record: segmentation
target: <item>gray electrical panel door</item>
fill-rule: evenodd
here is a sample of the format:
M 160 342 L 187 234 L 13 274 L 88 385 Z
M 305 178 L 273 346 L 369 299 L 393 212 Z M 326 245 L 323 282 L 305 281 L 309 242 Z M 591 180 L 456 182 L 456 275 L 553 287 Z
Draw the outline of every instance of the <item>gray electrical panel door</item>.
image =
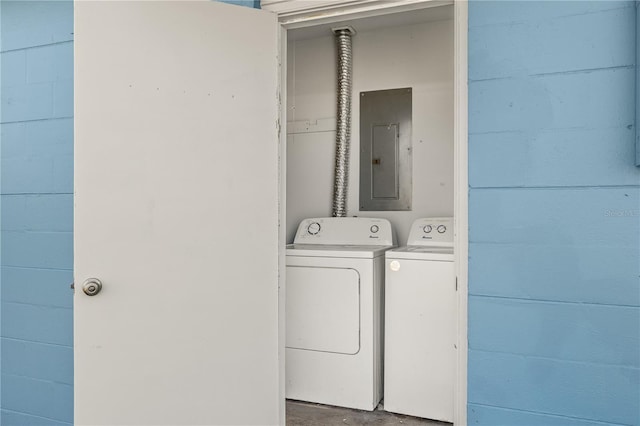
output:
M 397 89 L 365 92 L 360 93 L 360 211 L 388 211 L 411 210 L 412 175 L 411 144 L 412 88 Z

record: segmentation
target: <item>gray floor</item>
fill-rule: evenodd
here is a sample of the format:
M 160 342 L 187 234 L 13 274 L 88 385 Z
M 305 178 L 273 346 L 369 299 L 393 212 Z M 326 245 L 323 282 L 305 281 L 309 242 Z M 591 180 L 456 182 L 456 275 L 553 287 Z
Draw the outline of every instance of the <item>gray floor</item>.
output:
M 384 411 L 379 408 L 372 412 L 316 404 L 297 401 L 287 400 L 286 405 L 286 426 L 323 426 L 346 425 L 376 425 L 380 426 L 387 425 L 420 426 L 451 426 L 451 423 L 446 423 L 390 413 Z

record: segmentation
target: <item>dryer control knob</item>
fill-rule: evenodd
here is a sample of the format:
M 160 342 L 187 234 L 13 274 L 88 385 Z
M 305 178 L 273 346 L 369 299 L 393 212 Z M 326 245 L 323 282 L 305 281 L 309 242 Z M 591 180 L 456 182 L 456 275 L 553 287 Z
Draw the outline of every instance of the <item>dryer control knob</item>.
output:
M 396 260 L 392 260 L 389 264 L 389 266 L 390 270 L 396 272 L 400 270 L 400 262 Z
M 379 230 L 379 226 L 377 225 L 373 225 L 370 227 L 370 231 L 373 233 L 377 233 Z
M 318 222 L 314 222 L 310 224 L 309 223 L 307 230 L 307 231 L 310 235 L 314 235 L 318 234 L 321 228 L 320 224 Z
M 446 232 L 446 226 L 444 225 L 439 225 L 437 228 L 438 233 L 439 233 L 443 234 L 442 233 Z
M 423 228 L 424 233 L 430 233 L 432 230 L 433 229 L 431 225 L 425 225 Z

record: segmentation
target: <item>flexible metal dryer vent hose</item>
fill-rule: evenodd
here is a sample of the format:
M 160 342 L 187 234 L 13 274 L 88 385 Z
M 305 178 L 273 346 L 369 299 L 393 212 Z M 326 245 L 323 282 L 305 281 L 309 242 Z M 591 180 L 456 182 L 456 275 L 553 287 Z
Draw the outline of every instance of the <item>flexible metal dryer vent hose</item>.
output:
M 336 147 L 332 217 L 347 217 L 347 192 L 348 184 L 351 112 L 352 70 L 352 36 L 355 32 L 350 28 L 334 29 L 338 50 L 338 81 Z

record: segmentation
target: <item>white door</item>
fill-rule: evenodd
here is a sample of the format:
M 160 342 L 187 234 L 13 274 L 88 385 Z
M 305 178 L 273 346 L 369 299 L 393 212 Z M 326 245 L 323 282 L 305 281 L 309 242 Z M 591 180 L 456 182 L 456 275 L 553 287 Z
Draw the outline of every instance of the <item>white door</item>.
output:
M 275 424 L 284 422 L 278 331 L 279 188 L 278 151 L 278 26 L 275 14 L 207 1 L 75 2 L 75 423 L 81 425 L 154 425 Z M 104 285 L 99 293 L 90 297 L 83 292 L 83 283 L 94 277 Z

